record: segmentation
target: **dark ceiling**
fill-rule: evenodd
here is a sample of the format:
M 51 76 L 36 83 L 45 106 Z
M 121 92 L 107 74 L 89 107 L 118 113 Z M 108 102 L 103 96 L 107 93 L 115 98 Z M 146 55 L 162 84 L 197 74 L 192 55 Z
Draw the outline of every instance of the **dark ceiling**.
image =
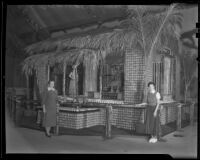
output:
M 95 24 L 101 24 L 101 23 L 118 19 L 125 19 L 126 13 L 125 6 L 115 5 L 98 6 L 94 5 L 35 5 L 7 5 L 7 13 L 6 36 L 6 44 L 16 48 L 24 48 L 25 46 L 38 41 L 46 39 L 50 37 L 52 32 L 56 32 L 57 31 L 70 29 L 76 27 L 84 27 L 89 26 Z
M 61 30 L 65 31 L 76 27 L 83 28 L 95 24 L 101 25 L 103 22 L 107 22 L 111 21 L 124 19 L 127 15 L 126 10 L 127 6 L 125 5 L 65 5 L 7 5 L 7 13 L 6 36 L 6 40 L 7 48 L 9 44 L 10 45 L 15 48 L 22 49 L 26 46 L 32 43 L 46 39 L 50 37 L 52 32 L 60 31 Z M 162 6 L 151 6 L 151 8 L 158 8 L 162 8 Z M 178 8 L 182 8 L 182 4 L 181 6 Z

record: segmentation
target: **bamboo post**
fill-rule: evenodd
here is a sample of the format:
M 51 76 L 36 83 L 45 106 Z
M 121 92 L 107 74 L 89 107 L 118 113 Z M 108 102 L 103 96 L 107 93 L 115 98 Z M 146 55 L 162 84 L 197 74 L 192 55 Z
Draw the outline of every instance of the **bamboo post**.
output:
M 34 84 L 33 89 L 34 94 L 33 92 L 34 96 L 33 94 L 33 99 L 36 100 L 38 99 L 37 94 L 37 85 L 35 77 L 36 75 L 34 73 L 34 83 L 33 86 Z
M 75 94 L 76 98 L 75 96 L 76 99 L 78 95 L 78 81 L 77 76 L 78 72 L 77 74 L 77 68 L 75 68 Z
M 181 129 L 181 114 L 182 104 L 178 104 L 177 109 L 177 130 L 180 131 Z
M 50 79 L 50 67 L 51 66 L 47 65 L 47 76 L 48 82 Z
M 27 99 L 29 100 L 30 99 L 29 86 L 29 76 L 27 74 L 26 79 L 27 84 L 26 82 L 27 88 Z
M 9 94 L 8 99 L 8 105 L 10 117 L 12 114 L 12 94 Z
M 103 67 L 101 63 L 100 70 L 100 99 L 102 99 L 102 67 Z
M 107 139 L 111 138 L 111 133 L 112 119 L 112 106 L 111 105 L 107 105 L 106 108 L 106 132 L 105 134 L 106 138 L 109 138 Z
M 66 74 L 66 63 L 64 61 L 63 66 L 63 96 L 65 96 L 65 88 Z
M 168 116 L 169 111 L 168 113 L 169 108 L 170 107 L 166 106 L 166 125 L 168 123 L 169 115 Z
M 12 114 L 12 119 L 15 123 L 15 119 L 16 105 L 16 100 L 15 96 L 12 96 L 12 106 L 11 110 Z
M 56 109 L 56 132 L 55 130 L 56 133 L 54 134 L 59 135 L 59 104 Z
M 30 101 L 30 96 L 29 83 L 29 77 L 27 74 L 26 78 L 27 84 L 27 99 L 28 101 L 26 101 L 27 109 L 27 110 L 26 114 L 28 115 L 32 114 L 30 113 L 31 107 L 29 102 L 30 102 L 29 99 Z
M 192 103 L 190 106 L 190 125 L 193 125 L 194 123 L 194 104 L 196 103 Z
M 15 104 L 16 104 L 15 110 L 14 121 L 16 126 L 19 125 L 20 122 L 22 117 L 22 113 L 21 104 L 22 102 L 20 100 L 16 100 Z
M 12 118 L 13 116 L 13 121 L 16 126 L 16 111 L 17 103 L 17 99 L 15 97 L 13 100 L 13 114 Z

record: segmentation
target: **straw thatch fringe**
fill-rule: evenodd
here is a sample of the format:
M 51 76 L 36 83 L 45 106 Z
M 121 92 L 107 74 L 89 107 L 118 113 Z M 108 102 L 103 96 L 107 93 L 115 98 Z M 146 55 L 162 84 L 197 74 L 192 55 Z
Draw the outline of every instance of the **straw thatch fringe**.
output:
M 23 65 L 22 71 L 27 75 L 31 75 L 33 70 L 37 71 L 36 72 L 37 79 L 40 88 L 44 82 L 39 82 L 44 80 L 44 75 L 45 75 L 43 67 L 48 65 L 50 66 L 54 66 L 57 64 L 63 65 L 64 63 L 67 65 L 76 65 L 82 62 L 85 67 L 89 63 L 93 64 L 94 68 L 98 67 L 100 62 L 102 63 L 107 54 L 113 52 L 118 54 L 120 52 L 115 52 L 113 51 L 124 50 L 127 48 L 134 48 L 137 43 L 136 37 L 134 32 L 130 30 L 115 30 L 110 32 L 93 35 L 82 36 L 72 37 L 70 38 L 65 36 L 58 38 L 50 39 L 36 43 L 25 48 L 26 52 L 31 56 L 25 59 L 22 65 Z M 39 78 L 41 74 L 43 74 L 43 78 Z M 63 71 L 63 67 L 62 68 Z
M 31 55 L 35 53 L 36 54 L 45 52 L 54 51 L 57 49 L 58 51 L 62 51 L 66 49 L 75 48 L 83 49 L 87 48 L 101 50 L 105 50 L 109 52 L 116 50 L 122 50 L 126 48 L 132 48 L 135 44 L 135 34 L 133 31 L 129 30 L 114 30 L 113 32 L 105 33 L 94 35 L 89 35 L 82 37 L 81 36 L 77 37 L 70 38 L 62 37 L 58 39 L 54 40 L 51 39 L 44 41 L 39 42 L 35 44 L 33 44 L 25 48 L 25 51 Z
M 101 61 L 105 58 L 106 54 L 106 52 L 105 51 L 86 49 L 75 49 L 71 50 L 62 52 L 50 52 L 41 54 L 33 55 L 29 57 L 26 58 L 22 64 L 23 65 L 22 70 L 25 74 L 26 76 L 31 75 L 33 74 L 33 70 L 37 71 L 36 72 L 37 81 L 39 88 L 40 92 L 42 92 L 44 88 L 42 87 L 46 86 L 48 78 L 47 75 L 47 67 L 50 66 L 57 66 L 58 70 L 61 70 L 63 73 L 63 65 L 72 65 L 76 64 L 83 63 L 84 66 L 92 62 L 93 66 L 93 67 L 97 67 Z

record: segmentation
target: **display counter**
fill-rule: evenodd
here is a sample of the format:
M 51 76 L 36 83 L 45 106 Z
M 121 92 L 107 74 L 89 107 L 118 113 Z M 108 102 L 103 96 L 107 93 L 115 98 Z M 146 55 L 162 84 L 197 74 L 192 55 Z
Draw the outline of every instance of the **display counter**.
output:
M 108 128 L 109 125 L 124 129 L 131 130 L 137 133 L 138 125 L 145 125 L 146 103 L 138 104 L 125 104 L 120 101 L 113 103 L 106 103 L 108 101 L 103 101 L 103 103 L 94 99 L 93 101 L 81 103 L 75 102 L 59 102 L 57 109 L 57 128 L 62 127 L 76 129 L 88 128 L 93 126 L 100 125 L 106 126 Z M 161 101 L 160 105 L 164 108 L 161 110 L 160 115 L 161 125 L 165 125 L 172 122 L 177 122 L 177 128 L 181 129 L 181 121 L 189 117 L 191 119 L 193 114 L 191 113 L 192 109 L 190 109 L 192 105 L 186 104 L 181 104 L 174 101 Z M 13 115 L 14 115 L 14 111 L 21 107 L 28 108 L 23 105 L 32 105 L 32 109 L 38 111 L 37 118 L 37 123 L 41 123 L 41 116 L 39 116 L 42 111 L 42 107 L 39 101 L 18 100 L 15 98 L 10 99 L 12 107 Z M 13 116 L 15 120 L 15 116 Z
M 58 122 L 60 126 L 65 127 L 79 126 L 86 127 L 97 125 L 105 125 L 106 123 L 106 106 L 112 106 L 112 111 L 111 109 L 112 114 L 111 119 L 111 125 L 113 125 L 118 128 L 121 128 L 136 131 L 136 126 L 139 124 L 145 124 L 146 105 L 145 103 L 139 104 L 108 104 L 104 103 L 88 102 L 80 104 L 78 103 L 69 103 L 65 102 L 60 105 L 59 110 Z M 171 122 L 176 121 L 177 117 L 177 107 L 178 103 L 174 101 L 161 101 L 162 108 L 160 116 L 161 121 L 161 125 L 164 125 Z M 86 120 L 77 120 L 85 116 L 85 119 L 89 119 L 89 114 L 90 116 L 90 125 L 85 124 L 85 126 L 83 126 L 81 121 L 85 121 L 86 123 Z M 95 109 L 96 113 L 87 114 L 87 112 L 91 109 Z M 76 121 L 71 118 L 72 116 L 77 117 Z M 81 111 L 85 111 L 85 113 L 81 113 Z M 79 124 L 74 125 L 75 123 L 81 123 Z M 72 109 L 74 113 L 70 112 Z M 73 124 L 72 126 L 70 123 L 74 123 Z M 69 109 L 70 107 L 71 105 L 71 109 Z

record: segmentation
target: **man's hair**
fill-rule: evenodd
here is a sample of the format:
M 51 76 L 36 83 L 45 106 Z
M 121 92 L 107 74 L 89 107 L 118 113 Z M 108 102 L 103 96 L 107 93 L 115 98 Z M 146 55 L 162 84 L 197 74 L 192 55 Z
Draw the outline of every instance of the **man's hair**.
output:
M 149 82 L 148 84 L 148 88 L 151 84 L 154 85 L 155 88 L 155 83 L 153 82 Z

